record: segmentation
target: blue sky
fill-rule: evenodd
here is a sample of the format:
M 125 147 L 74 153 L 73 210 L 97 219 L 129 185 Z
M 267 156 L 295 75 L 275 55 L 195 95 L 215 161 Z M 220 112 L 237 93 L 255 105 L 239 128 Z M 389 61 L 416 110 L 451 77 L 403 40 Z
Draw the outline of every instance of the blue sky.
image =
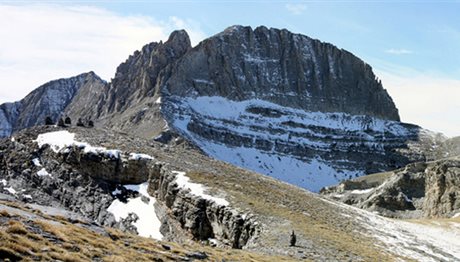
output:
M 194 43 L 219 32 L 231 25 L 237 24 L 283 28 L 331 43 L 353 53 L 371 65 L 398 106 L 403 121 L 415 123 L 432 130 L 442 132 L 450 136 L 460 135 L 460 51 L 460 1 L 454 1 L 42 1 L 38 2 L 22 1 L 18 2 L 0 1 L 0 69 L 0 80 L 3 84 L 0 88 L 0 102 L 20 99 L 31 90 L 50 79 L 70 76 L 79 72 L 92 70 L 108 80 L 113 76 L 116 66 L 135 50 L 152 41 L 164 40 L 172 29 L 186 28 Z
M 446 75 L 460 79 L 460 55 L 458 51 L 460 40 L 460 3 L 452 1 L 308 1 L 150 1 L 134 1 L 128 4 L 125 0 L 109 3 L 105 1 L 94 4 L 121 14 L 150 16 L 159 20 L 166 20 L 172 16 L 195 22 L 207 36 L 217 33 L 230 25 L 237 24 L 255 26 L 264 25 L 268 27 L 284 28 L 328 42 L 350 51 L 367 61 L 374 60 L 379 67 L 379 62 L 406 66 L 413 69 Z

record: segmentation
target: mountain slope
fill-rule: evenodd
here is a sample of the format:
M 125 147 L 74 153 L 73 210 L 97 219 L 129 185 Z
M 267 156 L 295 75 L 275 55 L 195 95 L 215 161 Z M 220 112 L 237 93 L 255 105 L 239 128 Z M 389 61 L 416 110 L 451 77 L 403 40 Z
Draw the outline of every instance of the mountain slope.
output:
M 418 126 L 400 123 L 397 108 L 368 65 L 350 53 L 325 43 L 283 30 L 234 26 L 202 42 L 166 69 L 158 84 L 161 91 L 161 111 L 169 127 L 191 141 L 212 157 L 277 178 L 313 191 L 318 191 L 322 187 L 334 184 L 344 179 L 397 168 L 414 161 L 426 159 L 425 152 L 417 150 L 418 144 L 429 148 L 439 143 L 433 134 L 424 131 Z M 409 148 L 410 143 L 417 144 Z
M 279 256 L 275 257 L 241 250 L 231 250 L 220 248 L 214 248 L 196 243 L 192 243 L 180 245 L 172 242 L 162 242 L 129 234 L 110 228 L 103 228 L 82 217 L 77 216 L 70 212 L 39 205 L 23 204 L 13 201 L 8 196 L 0 194 L 0 244 L 0 257 L 5 260 L 16 261 L 28 260 L 32 258 L 36 260 L 51 261 L 57 260 L 66 261 L 87 261 L 105 259 L 103 260 L 128 261 L 137 260 L 186 261 L 194 259 L 212 261 L 228 260 L 263 261 L 293 261 L 292 258 Z
M 399 168 L 411 162 L 437 158 L 433 151 L 445 138 L 416 126 L 399 122 L 398 111 L 391 98 L 373 73 L 371 67 L 349 52 L 299 34 L 294 34 L 286 30 L 234 26 L 205 40 L 192 49 L 186 31 L 174 31 L 165 43 L 151 43 L 136 52 L 117 68 L 116 74 L 111 83 L 94 83 L 80 88 L 71 101 L 66 101 L 65 109 L 49 110 L 69 115 L 73 119 L 93 119 L 96 126 L 134 134 L 141 137 L 171 143 L 184 139 L 190 142 L 212 157 L 277 178 L 313 191 L 318 191 L 322 187 L 335 184 L 342 180 L 367 174 Z M 5 119 L 15 118 L 15 110 L 19 105 L 8 105 L 11 112 L 0 116 Z M 41 117 L 33 115 L 36 122 Z
M 8 103 L 0 105 L 0 137 L 10 136 L 14 132 L 21 130 L 28 127 L 44 124 L 45 118 L 49 116 L 56 123 L 60 115 L 61 117 L 65 109 L 73 100 L 81 88 L 87 88 L 96 85 L 105 85 L 104 81 L 92 72 L 89 72 L 70 78 L 51 81 L 37 88 L 20 101 L 13 103 Z
M 163 122 L 159 113 L 159 105 L 156 101 L 158 98 L 158 90 L 156 84 L 162 70 L 180 57 L 191 48 L 190 40 L 188 34 L 183 30 L 172 32 L 167 41 L 158 43 L 154 42 L 146 45 L 139 51 L 137 51 L 132 55 L 123 63 L 118 66 L 115 76 L 105 91 L 90 97 L 92 101 L 88 103 L 88 99 L 84 97 L 76 97 L 65 111 L 73 118 L 78 118 L 83 116 L 90 117 L 97 120 L 96 125 L 117 130 L 128 130 L 144 137 L 152 137 L 157 135 L 163 130 L 162 125 L 158 125 L 157 122 Z
M 261 175 L 204 156 L 184 143 L 170 146 L 107 130 L 76 128 L 61 130 L 51 127 L 39 127 L 18 133 L 14 141 L 3 139 L 1 154 L 0 184 L 1 192 L 15 199 L 70 210 L 99 224 L 106 224 L 110 219 L 110 206 L 117 201 L 124 201 L 128 204 L 138 198 L 151 204 L 153 198 L 156 216 L 163 223 L 159 230 L 166 240 L 187 244 L 192 238 L 206 242 L 218 241 L 218 245 L 227 246 L 233 238 L 228 234 L 228 229 L 242 224 L 256 230 L 242 248 L 267 255 L 282 255 L 297 259 L 309 259 L 323 261 L 361 260 L 368 261 L 420 260 L 427 261 L 454 261 L 459 255 L 460 246 L 455 235 L 459 233 L 455 226 L 447 228 L 434 226 L 425 221 L 405 222 L 383 218 L 375 214 L 322 198 L 318 195 Z M 39 133 L 52 138 L 58 137 L 56 131 L 74 134 L 75 145 L 55 147 L 59 140 L 48 141 L 49 145 L 37 137 Z M 141 217 L 144 212 L 134 211 L 134 215 L 126 217 L 120 224 L 128 232 L 137 232 L 135 215 Z M 131 189 L 144 180 L 148 185 L 148 193 L 136 194 Z M 297 233 L 297 243 L 295 247 L 287 247 L 292 229 Z M 123 161 L 126 171 L 108 168 L 119 161 Z M 139 170 L 136 176 L 118 176 L 119 172 L 130 174 L 129 170 Z M 214 200 L 208 201 L 210 195 L 212 199 L 225 199 L 228 204 L 217 204 Z M 188 186 L 182 188 L 184 176 L 189 177 Z M 458 221 L 452 220 L 445 223 L 457 225 Z M 119 177 L 131 179 L 120 183 Z M 196 189 L 201 187 L 205 190 L 198 194 Z M 145 154 L 130 155 L 129 151 Z M 215 239 L 208 239 L 211 232 Z M 49 175 L 43 174 L 42 169 L 46 170 Z M 146 159 L 147 154 L 154 159 Z M 87 172 L 94 169 L 100 172 Z M 436 238 L 436 234 L 444 236 Z

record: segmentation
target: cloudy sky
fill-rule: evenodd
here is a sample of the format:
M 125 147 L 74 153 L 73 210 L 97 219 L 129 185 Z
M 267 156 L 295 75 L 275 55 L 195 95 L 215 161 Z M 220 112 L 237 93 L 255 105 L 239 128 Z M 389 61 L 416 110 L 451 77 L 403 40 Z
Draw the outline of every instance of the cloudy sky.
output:
M 235 24 L 284 28 L 316 38 L 350 51 L 371 65 L 396 103 L 403 121 L 414 123 L 449 136 L 460 136 L 460 22 L 460 3 L 456 1 L 338 1 L 270 1 L 244 0 L 198 1 L 188 0 L 152 1 L 0 1 L 0 103 L 19 100 L 41 84 L 53 79 L 72 76 L 83 72 L 94 71 L 107 81 L 113 77 L 117 65 L 145 44 L 154 41 L 165 40 L 173 29 L 187 29 L 194 44 Z

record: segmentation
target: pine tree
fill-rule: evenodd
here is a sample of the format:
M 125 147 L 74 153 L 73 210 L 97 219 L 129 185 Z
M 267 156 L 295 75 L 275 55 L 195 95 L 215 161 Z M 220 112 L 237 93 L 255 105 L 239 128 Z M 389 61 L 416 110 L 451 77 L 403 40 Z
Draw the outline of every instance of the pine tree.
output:
M 49 116 L 48 115 L 45 119 L 45 125 L 53 125 L 54 124 L 52 118 Z
M 77 121 L 77 124 L 75 125 L 82 127 L 84 127 L 85 126 L 82 119 L 80 117 Z
M 64 121 L 65 124 L 67 125 L 71 125 L 71 118 L 67 116 Z
M 57 126 L 61 127 L 65 127 L 65 124 L 63 119 L 61 118 L 59 118 L 59 120 L 57 124 Z

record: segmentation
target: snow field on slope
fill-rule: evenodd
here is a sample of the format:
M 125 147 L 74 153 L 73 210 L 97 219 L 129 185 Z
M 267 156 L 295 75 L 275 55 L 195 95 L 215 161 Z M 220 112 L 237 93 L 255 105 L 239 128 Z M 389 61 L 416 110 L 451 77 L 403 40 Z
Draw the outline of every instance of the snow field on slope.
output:
M 236 147 L 236 148 L 203 140 L 196 140 L 199 147 L 205 151 L 205 153 L 217 159 L 258 172 L 291 184 L 317 192 L 323 187 L 335 184 L 350 176 L 355 176 L 357 171 L 342 170 L 338 171 L 324 163 L 320 158 L 311 160 L 310 162 L 302 161 L 290 156 L 275 154 L 271 154 L 254 148 Z
M 131 213 L 135 214 L 140 218 L 132 224 L 136 227 L 137 231 L 140 236 L 153 238 L 159 240 L 163 239 L 163 236 L 160 231 L 161 223 L 156 214 L 154 204 L 157 200 L 155 198 L 150 196 L 147 191 L 148 182 L 137 185 L 122 185 L 126 188 L 139 193 L 139 196 L 135 198 L 131 198 L 127 199 L 127 203 L 124 203 L 117 199 L 112 202 L 107 211 L 113 214 L 117 222 L 119 222 L 121 218 L 125 219 Z M 142 200 L 142 196 L 148 197 L 149 201 L 147 204 Z M 114 191 L 113 194 L 122 193 L 119 191 Z
M 184 102 L 190 106 L 194 111 L 200 114 L 215 118 L 226 119 L 240 119 L 242 116 L 253 115 L 245 110 L 249 108 L 254 107 L 259 107 L 271 109 L 282 112 L 282 117 L 270 118 L 270 124 L 279 124 L 289 120 L 304 124 L 335 129 L 339 129 L 349 131 L 363 131 L 367 129 L 378 132 L 389 132 L 395 135 L 408 135 L 407 129 L 401 126 L 399 122 L 393 121 L 388 121 L 366 116 L 355 116 L 344 113 L 335 113 L 307 112 L 303 110 L 286 107 L 266 101 L 257 99 L 253 99 L 242 101 L 232 101 L 223 97 L 215 96 L 202 96 L 195 98 L 186 98 Z
M 172 171 L 176 176 L 176 180 L 175 180 L 179 187 L 182 188 L 190 190 L 190 193 L 196 196 L 202 197 L 204 199 L 210 200 L 215 202 L 216 204 L 224 206 L 228 206 L 229 202 L 226 200 L 222 198 L 215 197 L 205 193 L 205 187 L 201 184 L 190 182 L 190 178 L 185 175 L 187 173 L 183 172 L 177 171 Z
M 155 159 L 151 156 L 146 154 L 138 153 L 130 153 L 129 156 L 129 160 L 141 160 L 143 159 L 152 160 Z
M 376 245 L 383 245 L 391 253 L 423 262 L 448 261 L 457 261 L 452 257 L 460 258 L 460 227 L 456 228 L 455 227 L 445 228 L 399 220 L 382 217 L 377 214 L 338 202 L 322 199 L 324 201 L 328 203 L 339 207 L 343 210 L 341 215 L 347 218 L 351 216 L 355 217 L 366 230 L 361 230 L 356 234 L 364 234 L 379 241 Z M 456 224 L 460 226 L 460 222 Z
M 183 110 L 174 110 L 179 113 L 173 120 L 173 126 L 179 130 L 194 142 L 211 157 L 276 178 L 283 181 L 317 192 L 323 187 L 339 183 L 342 179 L 363 175 L 363 171 L 334 168 L 319 157 L 311 159 L 301 159 L 275 151 L 272 147 L 271 151 L 260 150 L 253 147 L 234 147 L 215 141 L 207 140 L 188 130 L 187 126 L 192 119 L 191 115 L 202 115 L 201 121 L 218 129 L 222 128 L 243 136 L 259 138 L 269 141 L 282 140 L 294 144 L 305 145 L 315 148 L 323 148 L 327 150 L 330 145 L 324 142 L 312 141 L 306 138 L 292 135 L 294 132 L 307 133 L 312 131 L 308 129 L 297 127 L 286 127 L 283 123 L 287 121 L 291 121 L 305 125 L 320 126 L 331 128 L 337 128 L 354 131 L 359 130 L 367 140 L 368 146 L 376 145 L 373 140 L 364 130 L 370 129 L 391 131 L 396 135 L 405 134 L 406 130 L 395 122 L 360 116 L 352 116 L 340 113 L 331 113 L 307 112 L 300 110 L 283 107 L 275 104 L 260 100 L 252 100 L 237 102 L 220 97 L 200 97 L 196 98 L 187 98 L 181 103 L 174 104 L 175 109 L 181 106 Z M 273 109 L 283 113 L 279 117 L 265 117 L 247 112 L 247 107 L 258 106 Z M 263 132 L 269 129 L 284 130 L 278 133 Z M 194 112 L 186 111 L 189 106 Z M 228 120 L 239 124 L 229 124 Z M 260 126 L 261 130 L 253 129 Z

